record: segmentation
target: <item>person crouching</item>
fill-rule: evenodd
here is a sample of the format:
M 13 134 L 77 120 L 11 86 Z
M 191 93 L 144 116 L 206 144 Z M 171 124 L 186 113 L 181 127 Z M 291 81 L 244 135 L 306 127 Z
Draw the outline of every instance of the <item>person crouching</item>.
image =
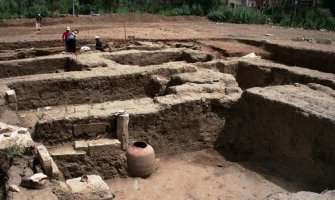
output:
M 95 36 L 96 46 L 95 44 L 95 49 L 100 51 L 104 51 L 103 45 L 101 41 L 100 42 L 100 37 L 99 36 Z
M 111 49 L 108 44 L 103 45 L 103 43 L 101 41 L 99 36 L 95 36 L 96 46 L 95 44 L 95 49 L 99 51 L 100 51 L 104 52 L 109 51 L 110 53 Z

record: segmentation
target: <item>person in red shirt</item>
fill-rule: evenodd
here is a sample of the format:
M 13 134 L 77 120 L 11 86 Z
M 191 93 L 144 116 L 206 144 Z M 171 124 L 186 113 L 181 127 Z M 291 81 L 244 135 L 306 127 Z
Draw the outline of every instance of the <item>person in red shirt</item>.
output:
M 65 42 L 65 49 L 67 49 L 68 48 L 67 43 L 68 38 L 71 34 L 70 27 L 67 27 L 65 32 L 63 33 L 62 38 L 63 42 Z

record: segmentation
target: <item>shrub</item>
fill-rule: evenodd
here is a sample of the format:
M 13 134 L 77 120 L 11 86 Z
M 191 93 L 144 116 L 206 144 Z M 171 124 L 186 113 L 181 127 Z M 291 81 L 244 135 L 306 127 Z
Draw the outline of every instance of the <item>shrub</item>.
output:
M 315 11 L 311 9 L 306 9 L 298 12 L 297 15 L 290 14 L 286 14 L 286 15 L 276 11 L 271 17 L 272 17 L 273 22 L 278 24 L 282 26 L 286 26 L 301 27 L 308 29 L 322 29 L 335 30 L 335 19 L 332 15 L 330 11 L 326 9 L 319 9 Z
M 246 7 L 240 8 L 231 8 L 224 6 L 222 6 L 217 9 L 212 11 L 207 15 L 210 20 L 217 21 L 234 23 L 243 24 L 241 23 L 248 24 L 264 24 L 268 22 L 268 17 L 260 12 L 256 10 L 249 8 L 244 8 Z
M 12 1 L 8 1 L 0 0 L 0 19 L 9 19 L 18 18 L 17 9 L 15 3 Z
M 204 15 L 209 13 L 213 8 L 217 7 L 221 4 L 220 0 L 184 0 L 184 4 L 185 3 L 193 10 L 192 14 L 197 15 Z
M 191 8 L 191 11 L 192 15 L 202 16 L 204 15 L 204 11 L 200 4 L 193 4 Z
M 22 153 L 23 151 L 23 147 L 20 145 L 16 144 L 8 143 L 4 151 L 5 155 L 8 160 L 11 160 L 16 156 Z
M 14 14 L 6 12 L 0 12 L 0 19 L 12 19 L 19 18 L 19 17 L 15 12 Z
M 49 9 L 45 6 L 34 5 L 30 7 L 24 12 L 24 16 L 28 18 L 36 18 L 38 14 L 41 14 L 42 17 L 48 17 L 52 16 L 52 13 L 48 10 Z
M 160 14 L 170 16 L 176 16 L 189 15 L 193 14 L 191 13 L 191 9 L 186 5 L 184 5 L 178 8 L 168 8 L 164 10 L 159 12 Z

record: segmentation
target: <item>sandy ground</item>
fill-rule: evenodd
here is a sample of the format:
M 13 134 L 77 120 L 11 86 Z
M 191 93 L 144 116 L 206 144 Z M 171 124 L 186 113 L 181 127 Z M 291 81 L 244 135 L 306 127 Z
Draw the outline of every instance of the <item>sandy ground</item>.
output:
M 226 200 L 231 199 L 256 200 L 263 199 L 272 193 L 281 192 L 285 192 L 285 187 L 290 187 L 290 190 L 294 190 L 294 186 L 285 183 L 281 180 L 268 180 L 261 175 L 243 167 L 236 163 L 229 162 L 214 150 L 205 150 L 177 155 L 170 157 L 162 157 L 156 156 L 159 160 L 159 169 L 147 179 L 136 178 L 116 179 L 107 181 L 110 187 L 110 191 L 114 193 L 117 199 L 138 200 L 154 199 L 175 200 Z

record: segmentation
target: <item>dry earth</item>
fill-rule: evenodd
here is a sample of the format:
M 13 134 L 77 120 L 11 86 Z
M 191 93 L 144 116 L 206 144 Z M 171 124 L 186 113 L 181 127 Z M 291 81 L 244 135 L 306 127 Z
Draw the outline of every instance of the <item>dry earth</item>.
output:
M 305 47 L 305 48 L 331 51 L 335 51 L 335 44 L 329 45 L 310 43 L 306 41 L 302 42 L 295 42 L 290 40 L 296 37 L 335 40 L 335 34 L 331 32 L 324 32 L 316 30 L 305 30 L 298 28 L 286 28 L 269 25 L 244 25 L 212 22 L 203 17 L 169 17 L 146 14 L 134 14 L 116 15 L 112 15 L 90 17 L 92 16 L 71 17 L 51 19 L 47 18 L 43 20 L 44 28 L 39 32 L 35 31 L 34 20 L 29 19 L 17 20 L 8 20 L 0 22 L 0 33 L 2 42 L 32 41 L 49 40 L 57 40 L 61 41 L 61 36 L 64 31 L 66 26 L 70 26 L 73 28 L 78 28 L 80 31 L 79 39 L 92 39 L 93 43 L 95 35 L 99 35 L 104 39 L 124 39 L 124 21 L 126 24 L 126 35 L 144 39 L 188 39 L 211 38 L 251 39 L 254 40 L 268 40 L 274 43 L 293 46 Z
M 121 179 L 115 179 L 108 182 L 110 186 L 110 191 L 114 193 L 117 199 L 137 200 L 152 199 L 177 200 L 214 200 L 241 199 L 256 200 L 263 199 L 272 193 L 286 192 L 289 187 L 290 191 L 294 191 L 295 186 L 273 177 L 267 177 L 270 181 L 260 175 L 235 163 L 225 160 L 219 153 L 209 149 L 190 153 L 186 153 L 169 157 L 165 157 L 159 158 L 159 168 L 153 175 L 146 179 L 131 178 Z
M 36 32 L 33 20 L 29 19 L 0 21 L 0 47 L 21 47 L 27 44 L 34 46 L 35 42 L 40 43 L 42 47 L 51 44 L 58 48 L 62 47 L 61 36 L 66 26 L 79 29 L 79 45 L 93 44 L 95 35 L 100 35 L 103 41 L 123 39 L 128 37 L 147 40 L 176 40 L 165 42 L 172 44 L 181 40 L 186 46 L 188 42 L 199 44 L 205 53 L 210 53 L 216 58 L 241 56 L 253 52 L 265 58 L 270 58 L 271 54 L 268 50 L 245 43 L 239 43 L 238 40 L 255 41 L 264 41 L 268 43 L 329 53 L 329 57 L 334 56 L 335 44 L 321 44 L 304 41 L 292 41 L 293 38 L 324 39 L 335 41 L 335 34 L 331 32 L 285 28 L 269 25 L 242 25 L 212 22 L 203 17 L 169 17 L 146 14 L 127 14 L 89 17 L 87 16 L 59 18 L 46 18 L 43 22 L 43 30 Z M 184 199 L 199 200 L 248 199 L 252 200 L 263 199 L 272 193 L 281 192 L 294 192 L 305 188 L 295 181 L 289 180 L 271 171 L 271 167 L 252 162 L 232 162 L 214 150 L 208 149 L 199 151 L 178 153 L 171 156 L 161 148 L 158 153 L 159 169 L 148 179 L 126 178 L 119 178 L 108 180 L 111 192 L 116 195 L 116 199 Z M 212 69 L 233 75 L 225 75 L 224 80 L 235 77 L 240 87 L 246 89 L 256 86 L 261 87 L 299 82 L 305 84 L 311 82 L 328 86 L 327 91 L 335 88 L 334 76 L 330 68 L 319 70 L 279 65 L 266 60 L 254 61 L 240 59 L 238 60 L 225 61 L 219 60 L 200 64 L 196 67 L 198 72 L 189 77 L 183 77 L 186 88 L 179 86 L 174 92 L 183 94 L 185 99 L 160 97 L 154 100 L 167 107 L 177 102 L 198 97 L 195 84 L 189 84 L 187 79 L 198 78 Z M 162 64 L 166 61 L 149 66 L 120 65 L 110 59 L 107 52 L 104 58 L 100 52 L 77 55 L 53 55 L 45 59 L 59 59 L 59 57 L 68 57 L 88 67 L 90 71 L 53 73 L 57 68 L 39 75 L 38 70 L 34 70 L 34 65 L 46 66 L 48 62 L 40 64 L 17 64 L 9 65 L 16 67 L 25 66 L 31 70 L 30 74 L 20 74 L 0 80 L 0 83 L 13 83 L 12 87 L 16 86 L 19 93 L 21 85 L 30 84 L 43 95 L 53 81 L 68 80 L 76 80 L 83 79 L 84 91 L 90 86 L 94 87 L 89 93 L 103 95 L 103 87 L 94 88 L 95 81 L 104 81 L 104 79 L 95 80 L 96 77 L 113 77 L 122 76 L 131 83 L 132 74 L 140 74 L 141 78 L 157 73 L 156 68 L 167 68 L 160 71 L 169 74 L 185 72 L 190 73 L 195 71 L 195 66 L 174 62 Z M 112 111 L 117 112 L 120 106 L 127 109 L 135 116 L 130 119 L 141 123 L 141 117 L 135 117 L 138 112 L 142 115 L 159 110 L 158 105 L 153 103 L 151 98 L 141 96 L 142 85 L 133 92 L 138 92 L 139 98 L 129 100 L 129 92 L 120 87 L 115 98 L 109 93 L 105 94 L 106 99 L 86 102 L 86 94 L 69 93 L 70 105 L 56 99 L 61 97 L 53 94 L 48 103 L 52 108 L 43 118 L 50 120 L 61 120 L 68 113 L 66 120 L 74 118 L 85 118 L 82 116 L 108 117 Z M 20 112 L 2 112 L 0 117 L 3 122 L 34 127 L 38 117 L 33 114 L 32 109 L 45 106 L 32 97 L 36 95 L 32 89 L 31 96 L 20 101 Z M 180 141 L 188 142 L 197 138 L 183 138 L 174 128 L 183 128 L 181 132 L 191 133 L 192 123 L 181 126 L 170 126 L 169 134 L 174 131 L 173 136 L 181 140 L 170 149 L 166 143 L 166 150 L 185 150 Z M 136 123 L 130 125 L 130 129 L 138 128 L 138 137 L 146 137 L 162 147 L 167 140 L 156 141 L 148 136 L 150 131 L 155 132 L 157 128 L 144 127 L 142 136 Z M 199 111 L 177 108 L 178 112 L 172 110 L 169 117 L 190 112 L 196 120 Z M 204 129 L 210 129 L 213 124 L 222 122 L 214 118 L 204 122 L 197 118 L 200 124 L 205 124 Z M 120 62 L 126 62 L 130 58 L 136 61 L 145 58 L 147 54 L 131 57 L 126 53 Z M 160 116 L 153 115 L 143 119 L 154 123 Z M 313 108 L 314 96 L 325 94 L 318 91 L 309 98 L 313 100 L 310 104 Z M 288 102 L 301 91 L 302 87 L 288 97 Z M 56 140 L 52 131 L 49 138 L 46 133 L 44 140 Z M 218 98 L 222 98 L 221 85 L 218 85 Z M 18 119 L 17 113 L 24 115 L 26 119 Z M 90 107 L 95 108 L 97 112 L 89 113 Z M 193 87 L 194 92 L 189 95 L 187 90 Z M 38 59 L 30 58 L 29 62 L 35 62 L 44 57 Z M 24 88 L 20 91 L 25 94 L 30 94 Z M 115 88 L 107 88 L 107 83 L 105 90 L 115 91 Z M 281 98 L 283 93 L 277 92 L 281 94 L 271 102 Z M 331 96 L 327 106 L 335 99 Z M 167 54 L 162 54 L 156 58 L 163 58 Z M 55 90 L 63 88 L 55 84 Z M 256 88 L 244 93 L 251 94 Z M 282 71 L 292 76 L 285 77 Z M 34 80 L 43 82 L 34 85 Z M 93 93 L 100 89 L 101 94 Z M 66 60 L 57 60 L 60 64 Z M 34 199 L 35 195 L 26 198 Z M 239 89 L 235 95 L 239 97 Z M 330 106 L 329 112 L 334 113 Z M 233 39 L 228 42 L 223 39 Z M 256 104 L 255 110 L 260 110 Z M 248 96 L 251 100 L 256 97 Z M 113 101 L 110 106 L 108 100 Z M 69 140 L 78 138 L 64 138 Z M 102 66 L 101 62 L 108 66 Z M 65 67 L 61 64 L 57 67 Z M 45 127 L 50 126 L 46 122 Z

